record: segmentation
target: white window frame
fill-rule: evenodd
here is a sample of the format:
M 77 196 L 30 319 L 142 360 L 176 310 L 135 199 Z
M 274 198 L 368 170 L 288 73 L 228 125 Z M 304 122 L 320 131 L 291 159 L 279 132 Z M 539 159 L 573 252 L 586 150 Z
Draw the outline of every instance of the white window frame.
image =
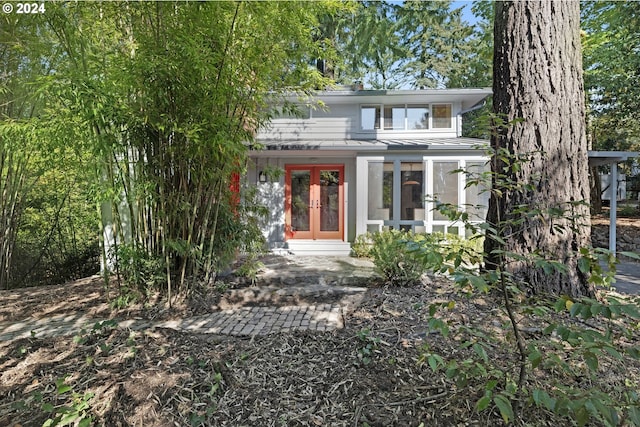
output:
M 378 231 L 388 227 L 399 229 L 402 225 L 410 225 L 413 231 L 417 227 L 424 227 L 426 233 L 432 233 L 435 227 L 442 226 L 446 235 L 452 227 L 457 227 L 457 234 L 464 238 L 467 234 L 463 223 L 458 221 L 440 220 L 434 220 L 433 215 L 434 203 L 426 200 L 427 197 L 432 197 L 434 189 L 433 182 L 434 162 L 453 162 L 457 163 L 456 169 L 465 169 L 468 161 L 474 163 L 487 161 L 486 157 L 475 155 L 454 156 L 424 155 L 397 155 L 369 156 L 363 155 L 356 158 L 356 177 L 359 189 L 356 200 L 357 209 L 356 222 L 356 235 L 365 234 L 370 226 L 377 226 Z M 368 220 L 368 207 L 369 185 L 368 178 L 369 162 L 394 162 L 393 196 L 394 220 Z M 401 184 L 401 162 L 422 163 L 426 184 L 424 188 L 424 218 L 412 220 L 400 220 Z M 457 182 L 458 198 L 458 203 L 462 210 L 466 209 L 466 177 L 465 173 L 459 173 Z M 482 220 L 473 220 L 472 223 L 479 224 Z
M 359 104 L 358 116 L 360 132 L 371 133 L 379 132 L 383 133 L 404 132 L 408 133 L 411 132 L 449 132 L 455 129 L 455 125 L 457 116 L 454 113 L 454 104 L 446 102 L 422 103 L 403 103 L 381 103 Z M 426 107 L 429 115 L 428 122 L 428 127 L 425 129 L 409 129 L 408 124 L 407 109 L 413 107 Z M 385 109 L 396 106 L 397 107 L 403 106 L 404 110 L 404 116 L 403 120 L 404 124 L 403 129 L 385 129 Z M 433 106 L 446 105 L 450 107 L 451 114 L 448 128 L 441 127 L 435 128 L 433 125 L 434 114 L 433 113 Z M 363 129 L 362 108 L 380 108 L 380 115 L 378 128 L 368 129 Z
M 359 127 L 361 132 L 378 132 L 382 130 L 384 125 L 383 118 L 384 111 L 383 110 L 384 106 L 381 104 L 372 103 L 372 104 L 360 104 L 358 119 L 359 117 Z M 380 115 L 378 123 L 377 122 L 378 127 L 374 127 L 373 129 L 364 129 L 363 124 L 362 116 L 362 112 L 363 108 L 378 108 L 380 111 Z

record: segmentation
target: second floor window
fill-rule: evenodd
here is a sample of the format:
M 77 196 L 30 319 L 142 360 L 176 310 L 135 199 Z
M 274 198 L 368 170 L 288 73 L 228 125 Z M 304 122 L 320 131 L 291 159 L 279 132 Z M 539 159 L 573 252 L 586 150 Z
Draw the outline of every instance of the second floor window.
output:
M 382 129 L 387 130 L 426 130 L 430 128 L 437 129 L 450 129 L 452 121 L 452 108 L 451 104 L 398 104 L 396 105 L 366 105 L 361 107 L 360 117 L 361 121 L 361 129 L 367 131 L 378 130 Z
M 380 123 L 381 111 L 380 106 L 361 106 L 361 126 L 362 130 L 375 130 L 380 129 Z

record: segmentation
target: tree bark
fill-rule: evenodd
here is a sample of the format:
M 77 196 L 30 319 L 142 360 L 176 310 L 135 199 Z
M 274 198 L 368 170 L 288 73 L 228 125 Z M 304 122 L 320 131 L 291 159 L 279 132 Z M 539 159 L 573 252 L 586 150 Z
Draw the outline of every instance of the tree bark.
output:
M 518 284 L 534 293 L 568 294 L 572 296 L 593 295 L 594 289 L 577 267 L 578 249 L 589 245 L 590 235 L 588 162 L 579 23 L 580 17 L 578 1 L 503 1 L 495 3 L 493 108 L 496 115 L 511 123 L 492 135 L 491 143 L 494 150 L 505 149 L 512 155 L 530 154 L 530 160 L 504 172 L 505 163 L 497 156 L 493 157 L 494 187 L 502 190 L 502 194 L 493 193 L 489 203 L 488 222 L 493 224 L 502 223 L 498 228 L 501 239 L 485 239 L 486 268 L 504 268 L 515 276 Z M 521 257 L 532 257 L 535 251 L 567 266 L 567 271 L 548 273 Z M 526 185 L 514 189 L 501 186 L 501 180 L 496 180 L 496 173 L 505 174 L 506 178 Z M 564 215 L 548 214 L 550 210 L 563 209 Z M 522 206 L 529 212 L 538 209 L 541 215 L 527 215 Z M 499 252 L 515 254 L 505 260 Z
M 598 214 L 602 213 L 602 197 L 601 180 L 598 167 L 594 166 L 589 168 L 590 175 L 589 179 L 590 187 L 591 209 L 591 214 Z

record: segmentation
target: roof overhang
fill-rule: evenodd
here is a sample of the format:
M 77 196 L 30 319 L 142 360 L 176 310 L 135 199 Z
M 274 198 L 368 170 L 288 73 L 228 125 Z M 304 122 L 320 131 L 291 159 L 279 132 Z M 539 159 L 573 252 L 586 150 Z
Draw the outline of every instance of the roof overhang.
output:
M 410 90 L 334 90 L 318 91 L 309 95 L 289 94 L 283 98 L 294 103 L 308 102 L 312 100 L 321 101 L 327 104 L 390 104 L 397 100 L 401 102 L 418 102 L 441 103 L 460 102 L 463 110 L 467 110 L 479 104 L 493 93 L 491 88 L 466 88 L 462 89 L 432 89 Z
M 253 152 L 294 151 L 354 151 L 358 152 L 381 151 L 416 151 L 465 150 L 480 149 L 489 145 L 489 141 L 482 139 L 458 137 L 460 138 L 436 138 L 414 139 L 385 139 L 363 140 L 315 140 L 293 141 L 264 140 L 257 142 L 262 146 L 262 150 L 252 150 Z
M 591 166 L 595 166 L 611 164 L 623 162 L 632 158 L 640 157 L 640 152 L 620 151 L 588 151 L 589 165 Z

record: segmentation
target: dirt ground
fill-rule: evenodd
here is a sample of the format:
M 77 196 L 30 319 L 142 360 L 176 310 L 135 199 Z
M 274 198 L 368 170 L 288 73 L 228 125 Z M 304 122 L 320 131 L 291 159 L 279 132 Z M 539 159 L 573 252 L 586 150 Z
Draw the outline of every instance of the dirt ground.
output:
M 436 277 L 431 284 L 410 288 L 388 288 L 372 282 L 362 303 L 345 316 L 345 328 L 334 332 L 297 332 L 245 338 L 183 333 L 168 329 L 154 329 L 138 332 L 101 325 L 73 336 L 50 339 L 29 338 L 0 343 L 0 426 L 40 426 L 48 420 L 85 419 L 86 425 L 126 426 L 490 426 L 503 424 L 497 405 L 491 401 L 486 410 L 476 411 L 476 402 L 484 396 L 486 382 L 497 379 L 496 393 L 516 377 L 515 344 L 505 325 L 507 318 L 497 296 L 490 294 L 468 297 L 447 280 Z M 197 302 L 182 301 L 172 310 L 145 307 L 144 303 L 113 312 L 105 299 L 100 279 L 96 277 L 61 286 L 0 292 L 0 321 L 82 312 L 101 317 L 127 317 L 166 318 L 200 313 L 215 305 L 221 288 L 202 289 Z M 569 371 L 558 370 L 543 347 L 543 363 L 528 376 L 527 385 L 551 392 L 570 385 L 578 387 L 588 377 L 584 360 L 574 355 L 569 345 L 560 343 L 552 351 L 572 367 Z M 625 354 L 621 360 L 603 355 L 596 375 L 584 385 L 618 397 L 637 389 L 640 381 L 640 364 Z M 519 317 L 528 345 L 545 345 L 539 340 L 557 341 L 557 337 L 543 336 L 542 330 L 552 321 L 599 330 L 605 326 L 599 321 L 577 321 L 564 313 L 526 314 L 524 309 Z M 534 404 L 529 395 L 514 424 L 535 426 L 570 425 L 570 421 Z M 429 311 L 438 305 L 445 307 L 433 317 L 447 325 L 448 337 L 436 332 Z M 618 336 L 615 341 L 625 348 L 639 348 L 637 329 L 632 335 Z M 601 425 L 595 419 L 588 425 Z

